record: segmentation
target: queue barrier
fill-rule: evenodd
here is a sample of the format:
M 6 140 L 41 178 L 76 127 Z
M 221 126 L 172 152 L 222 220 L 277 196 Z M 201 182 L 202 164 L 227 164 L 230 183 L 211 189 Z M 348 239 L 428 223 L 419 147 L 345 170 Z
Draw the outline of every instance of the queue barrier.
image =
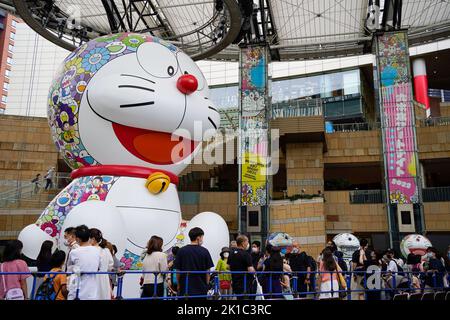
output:
M 408 294 L 409 300 L 428 300 L 423 298 L 425 294 L 431 293 L 445 294 L 445 299 L 449 298 L 449 287 L 444 286 L 444 276 L 450 283 L 450 273 L 430 271 L 426 272 L 401 272 L 395 273 L 384 271 L 367 272 L 363 271 L 309 271 L 288 272 L 266 271 L 247 272 L 237 271 L 169 271 L 162 272 L 156 271 L 124 270 L 117 272 L 28 272 L 0 272 L 0 276 L 17 275 L 33 275 L 33 281 L 30 299 L 34 300 L 37 289 L 36 284 L 39 276 L 64 274 L 68 276 L 73 275 L 81 276 L 86 275 L 117 275 L 117 290 L 116 299 L 137 300 L 172 300 L 196 298 L 203 298 L 216 300 L 225 298 L 262 299 L 284 298 L 289 295 L 296 300 L 309 295 L 315 300 L 319 299 L 319 294 L 329 293 L 344 296 L 343 299 L 352 300 L 351 293 L 363 293 L 367 299 L 367 293 L 384 292 L 389 294 L 389 299 L 393 299 L 397 294 Z M 161 297 L 157 296 L 157 285 L 158 275 L 170 276 L 174 274 L 184 275 L 185 292 L 189 292 L 189 276 L 202 274 L 211 276 L 209 293 L 205 295 L 198 295 L 166 296 Z M 155 279 L 153 297 L 123 298 L 122 294 L 124 274 L 153 274 Z M 219 274 L 242 275 L 244 292 L 240 294 L 220 295 Z M 327 291 L 319 291 L 316 285 L 317 277 L 328 273 L 331 279 L 336 279 L 339 283 L 338 274 L 343 274 L 346 284 L 346 289 L 333 288 L 334 284 L 331 280 L 331 289 Z M 282 292 L 272 292 L 273 286 L 273 276 L 278 274 L 282 276 L 287 274 L 290 278 L 291 291 Z M 256 279 L 262 279 L 269 280 L 268 287 L 268 292 L 258 293 L 253 293 L 249 285 L 256 283 Z M 299 291 L 299 278 L 309 277 L 310 280 L 307 291 Z M 368 288 L 368 281 L 373 281 L 372 276 L 380 276 L 380 288 Z M 352 280 L 356 277 L 364 289 L 352 289 Z M 418 277 L 420 281 L 420 288 L 414 288 L 412 284 L 412 276 Z M 431 276 L 433 286 L 426 285 L 426 279 Z M 402 288 L 398 282 L 397 276 L 402 277 L 401 283 Z M 382 283 L 387 281 L 392 283 L 386 287 Z M 441 280 L 442 285 L 437 284 L 440 276 Z M 75 299 L 78 299 L 78 287 Z M 412 298 L 420 295 L 421 299 Z

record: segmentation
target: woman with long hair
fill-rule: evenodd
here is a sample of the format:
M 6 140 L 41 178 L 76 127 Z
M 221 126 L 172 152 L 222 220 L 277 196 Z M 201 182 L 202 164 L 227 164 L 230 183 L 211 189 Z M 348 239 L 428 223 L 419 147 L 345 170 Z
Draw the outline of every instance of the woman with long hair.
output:
M 91 228 L 89 232 L 90 232 L 90 242 L 92 246 L 99 248 L 100 252 L 100 265 L 99 272 L 110 272 L 113 270 L 114 262 L 112 255 L 110 251 L 107 246 L 107 240 L 103 238 L 102 232 L 95 228 Z M 111 300 L 112 296 L 112 288 L 110 279 L 109 274 L 100 274 L 96 275 L 98 290 L 98 300 Z
M 337 272 L 338 269 L 336 261 L 330 248 L 325 248 L 322 252 L 322 260 L 320 261 L 319 270 L 318 281 L 317 286 L 320 291 L 319 299 L 335 299 L 339 298 L 339 286 Z
M 163 240 L 160 236 L 153 235 L 148 242 L 146 254 L 143 260 L 143 272 L 153 272 L 151 273 L 144 273 L 141 279 L 143 285 L 143 289 L 141 297 L 164 297 L 164 275 L 159 272 L 168 272 L 167 255 L 162 251 L 163 245 Z
M 49 240 L 47 240 L 42 243 L 41 248 L 36 261 L 37 267 L 37 271 L 40 272 L 47 272 L 51 270 L 51 261 L 53 242 Z M 38 275 L 38 277 L 42 277 L 46 276 L 43 273 L 42 275 Z
M 6 299 L 17 300 L 24 300 L 27 295 L 27 286 L 26 279 L 32 275 L 30 274 L 16 274 L 12 275 L 4 275 L 0 276 L 0 300 Z M 0 264 L 0 272 L 28 272 L 30 271 L 25 261 L 21 259 L 21 253 L 23 246 L 22 242 L 18 240 L 12 240 L 7 242 L 3 255 L 3 263 Z

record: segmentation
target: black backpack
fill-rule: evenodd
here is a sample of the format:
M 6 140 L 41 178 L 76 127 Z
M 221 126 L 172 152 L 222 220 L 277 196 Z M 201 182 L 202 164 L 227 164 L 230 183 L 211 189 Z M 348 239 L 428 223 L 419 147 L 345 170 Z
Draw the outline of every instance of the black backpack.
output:
M 311 269 L 311 271 L 316 271 L 317 269 L 317 264 L 313 257 L 309 256 L 308 255 L 309 261 L 309 265 Z
M 58 275 L 52 275 L 54 276 L 49 276 L 39 287 L 35 296 L 35 300 L 55 300 L 59 293 L 61 289 L 61 286 L 58 291 L 59 292 L 55 292 L 54 287 L 54 278 Z
M 395 259 L 392 259 L 396 265 L 398 270 L 398 273 L 396 273 L 400 276 L 405 276 L 405 274 L 404 269 L 400 266 L 399 265 Z

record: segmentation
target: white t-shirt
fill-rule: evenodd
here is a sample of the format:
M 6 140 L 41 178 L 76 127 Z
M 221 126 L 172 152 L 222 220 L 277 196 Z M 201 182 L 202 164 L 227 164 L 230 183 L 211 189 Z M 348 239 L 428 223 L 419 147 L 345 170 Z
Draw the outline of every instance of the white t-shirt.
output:
M 392 260 L 391 260 L 388 265 L 387 267 L 387 271 L 390 272 L 396 273 L 398 272 L 398 268 L 396 262 Z
M 143 271 L 149 272 L 154 271 L 168 271 L 167 256 L 164 252 L 154 252 L 150 255 L 146 255 L 143 261 Z M 150 273 L 146 273 L 144 276 L 144 284 L 155 284 L 155 278 L 154 274 Z M 161 283 L 165 280 L 162 274 L 158 274 L 157 283 Z
M 100 268 L 100 248 L 91 246 L 82 246 L 71 251 L 69 258 L 68 265 L 73 266 L 73 271 L 76 272 L 98 272 Z M 98 287 L 96 277 L 94 274 L 81 275 L 81 280 L 79 284 L 79 292 L 78 296 L 80 300 L 98 300 Z M 70 300 L 75 299 L 78 282 L 78 277 L 74 275 L 70 276 L 69 292 L 68 299 Z

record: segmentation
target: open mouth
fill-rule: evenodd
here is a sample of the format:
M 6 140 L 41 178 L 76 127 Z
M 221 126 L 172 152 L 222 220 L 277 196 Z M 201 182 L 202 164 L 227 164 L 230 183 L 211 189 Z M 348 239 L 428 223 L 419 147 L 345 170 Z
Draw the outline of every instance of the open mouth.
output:
M 166 165 L 173 164 L 181 161 L 193 153 L 193 152 L 200 142 L 195 141 L 168 133 L 143 129 L 131 127 L 112 122 L 114 132 L 121 143 L 130 153 L 144 161 L 154 163 L 152 164 Z
M 418 255 L 422 256 L 426 254 L 426 248 L 409 248 L 409 250 L 412 254 L 417 255 Z

